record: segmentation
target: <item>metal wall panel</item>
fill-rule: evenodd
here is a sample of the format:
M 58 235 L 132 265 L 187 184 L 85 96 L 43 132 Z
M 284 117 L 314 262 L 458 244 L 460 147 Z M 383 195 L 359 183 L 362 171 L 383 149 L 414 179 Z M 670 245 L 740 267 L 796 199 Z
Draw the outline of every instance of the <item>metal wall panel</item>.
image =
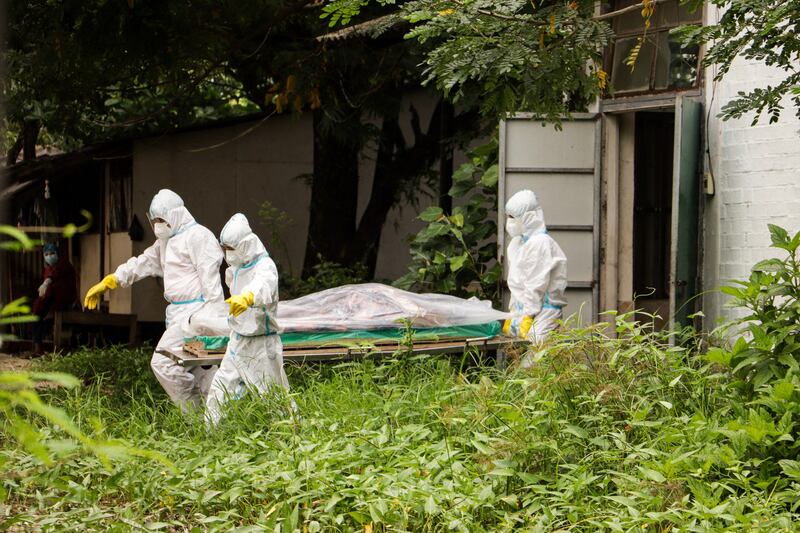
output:
M 568 278 L 570 282 L 578 282 L 591 283 L 593 280 L 594 261 L 593 236 L 591 231 L 563 231 L 550 229 L 549 233 L 556 241 L 564 252 L 568 259 Z
M 575 224 L 589 226 L 593 225 L 594 197 L 593 183 L 594 179 L 593 173 L 568 173 L 538 174 L 507 172 L 506 177 L 506 189 L 509 197 L 519 190 L 528 189 L 534 189 L 542 205 L 546 206 L 545 217 L 548 226 L 573 225 Z
M 508 126 L 506 153 L 507 153 L 506 168 L 528 168 L 561 169 L 569 168 L 592 169 L 595 165 L 594 150 L 594 120 L 564 121 L 559 131 L 551 124 L 545 124 L 537 120 L 512 119 L 505 122 Z
M 498 201 L 498 240 L 501 262 L 505 253 L 504 204 L 515 192 L 527 188 L 536 192 L 544 211 L 549 233 L 559 244 L 568 257 L 568 304 L 565 309 L 565 317 L 580 311 L 582 324 L 598 319 L 600 162 L 601 146 L 601 124 L 597 114 L 576 114 L 562 122 L 560 130 L 528 114 L 518 114 L 500 124 L 500 175 Z
M 594 321 L 593 314 L 594 302 L 591 287 L 584 289 L 568 289 L 566 293 L 568 303 L 564 310 L 564 320 L 575 315 L 576 325 L 588 325 Z

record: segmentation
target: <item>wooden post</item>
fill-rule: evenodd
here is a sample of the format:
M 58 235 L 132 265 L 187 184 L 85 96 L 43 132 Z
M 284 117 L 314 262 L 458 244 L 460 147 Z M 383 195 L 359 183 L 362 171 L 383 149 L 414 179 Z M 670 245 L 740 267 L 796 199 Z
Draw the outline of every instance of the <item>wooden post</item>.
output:
M 129 345 L 134 346 L 137 342 L 137 315 L 130 315 L 129 324 Z
M 62 326 L 62 320 L 63 316 L 62 312 L 58 311 L 54 314 L 53 340 L 54 351 L 61 348 Z

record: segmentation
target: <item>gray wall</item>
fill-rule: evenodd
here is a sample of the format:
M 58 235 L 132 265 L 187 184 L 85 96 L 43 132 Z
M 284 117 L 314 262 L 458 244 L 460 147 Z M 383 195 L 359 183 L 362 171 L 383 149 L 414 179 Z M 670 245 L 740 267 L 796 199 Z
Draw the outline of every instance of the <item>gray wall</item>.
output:
M 298 274 L 302 267 L 308 224 L 310 189 L 299 176 L 310 173 L 313 167 L 312 120 L 310 114 L 298 117 L 281 116 L 234 126 L 146 139 L 135 142 L 133 152 L 134 211 L 147 228 L 144 242 L 133 244 L 133 253 L 140 253 L 154 238 L 145 217 L 152 196 L 161 188 L 170 188 L 183 197 L 187 207 L 197 220 L 217 235 L 230 216 L 236 212 L 244 213 L 269 250 L 270 254 L 286 268 Z M 376 279 L 395 279 L 405 273 L 409 259 L 408 240 L 422 225 L 416 219 L 417 213 L 435 201 L 430 194 L 421 194 L 419 207 L 404 206 L 391 212 L 384 228 L 376 270 Z M 159 280 L 140 281 L 133 289 L 132 311 L 145 321 L 163 321 L 164 302 Z M 287 213 L 293 222 L 281 235 L 286 251 L 270 242 L 270 233 L 258 216 L 259 207 L 265 199 Z M 372 183 L 374 152 L 367 149 L 362 157 L 359 196 L 359 215 L 365 209 Z M 405 99 L 405 110 L 413 99 L 424 129 L 434 108 L 435 100 L 421 91 Z M 407 141 L 411 143 L 410 114 L 406 113 L 404 125 Z
M 715 118 L 723 106 L 740 91 L 747 91 L 768 85 L 775 86 L 786 74 L 757 60 L 749 61 L 739 57 L 722 81 L 714 81 L 715 70 L 707 69 L 705 94 L 707 110 L 710 117 L 707 137 L 710 159 L 706 161 L 707 174 L 713 172 L 717 193 L 706 201 L 705 228 L 704 289 L 710 291 L 704 298 L 704 311 L 710 319 L 705 327 L 714 327 L 717 320 L 741 315 L 742 311 L 726 307 L 728 297 L 716 291 L 717 287 L 734 279 L 747 279 L 754 263 L 769 257 L 785 257 L 783 252 L 771 247 L 767 223 L 784 226 L 792 234 L 800 230 L 800 121 L 789 98 L 784 101 L 784 110 L 778 123 L 769 125 L 769 119 L 765 114 L 757 126 L 751 126 L 752 115 L 738 120 L 721 121 Z M 714 21 L 719 13 L 711 6 L 708 20 Z

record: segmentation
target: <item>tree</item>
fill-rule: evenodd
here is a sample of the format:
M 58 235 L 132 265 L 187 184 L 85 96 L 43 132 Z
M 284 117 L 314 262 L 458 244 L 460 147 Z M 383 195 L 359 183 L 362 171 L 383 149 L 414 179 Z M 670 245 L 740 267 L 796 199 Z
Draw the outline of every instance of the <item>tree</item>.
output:
M 407 37 L 433 43 L 426 57 L 426 82 L 434 84 L 454 100 L 479 98 L 484 113 L 495 116 L 518 111 L 534 111 L 550 119 L 593 99 L 606 87 L 606 73 L 600 68 L 602 49 L 614 38 L 607 21 L 624 12 L 640 8 L 646 21 L 662 0 L 642 0 L 640 6 L 633 5 L 613 12 L 595 14 L 596 2 L 587 0 L 530 2 L 523 0 L 414 0 L 400 4 L 396 17 L 413 23 Z M 721 117 L 726 120 L 755 112 L 754 125 L 765 110 L 771 122 L 776 122 L 784 108 L 783 99 L 789 95 L 800 117 L 800 39 L 800 0 L 708 0 L 724 12 L 718 23 L 706 26 L 690 26 L 677 30 L 688 43 L 707 45 L 703 65 L 720 65 L 716 80 L 725 77 L 737 57 L 761 61 L 784 72 L 785 76 L 778 84 L 758 87 L 748 92 L 742 91 L 722 108 Z M 329 0 L 324 10 L 332 25 L 346 23 L 371 4 L 392 5 L 396 0 Z M 703 7 L 704 0 L 680 0 L 694 10 Z M 570 97 L 565 105 L 564 94 Z
M 709 0 L 712 4 L 724 11 L 717 24 L 700 27 L 690 27 L 682 29 L 683 37 L 688 41 L 708 46 L 704 59 L 704 65 L 720 65 L 715 79 L 720 80 L 726 75 L 737 57 L 760 61 L 785 73 L 782 81 L 775 86 L 769 85 L 758 87 L 748 92 L 739 91 L 737 96 L 723 106 L 720 116 L 724 119 L 737 118 L 754 111 L 753 126 L 759 121 L 762 113 L 766 110 L 770 123 L 777 122 L 784 108 L 783 98 L 790 94 L 796 113 L 800 118 L 800 40 L 797 36 L 800 31 L 800 1 L 796 0 Z M 702 3 L 694 0 L 695 4 Z
M 311 177 L 312 205 L 305 271 L 309 271 L 320 257 L 348 264 L 364 262 L 372 274 L 378 244 L 387 213 L 400 199 L 413 200 L 419 194 L 420 184 L 440 154 L 441 137 L 435 128 L 415 124 L 413 145 L 398 135 L 401 95 L 410 88 L 419 86 L 419 46 L 403 41 L 402 34 L 388 32 L 381 38 L 356 38 L 329 42 L 316 38 L 327 32 L 318 4 L 310 0 L 244 0 L 234 3 L 201 0 L 189 3 L 176 0 L 151 0 L 60 2 L 40 0 L 9 6 L 10 27 L 6 57 L 11 75 L 3 87 L 8 101 L 8 123 L 22 133 L 29 124 L 69 145 L 145 132 L 162 131 L 205 120 L 260 111 L 267 113 L 312 113 L 314 117 L 314 170 Z M 373 188 L 363 220 L 357 221 L 358 159 L 373 146 L 377 164 Z M 467 138 L 475 130 L 473 122 L 462 130 Z M 30 143 L 31 135 L 19 134 Z M 10 163 L 17 157 L 9 152 Z
M 595 16 L 595 0 L 587 0 L 530 2 L 526 0 L 414 0 L 401 4 L 393 20 L 405 20 L 413 24 L 405 36 L 430 46 L 426 51 L 424 81 L 434 85 L 454 102 L 479 106 L 484 115 L 493 119 L 517 111 L 533 111 L 555 121 L 565 112 L 584 109 L 606 86 L 606 74 L 601 67 L 603 50 L 613 37 L 605 15 Z M 330 0 L 324 9 L 331 25 L 346 24 L 371 4 L 395 4 L 394 0 Z

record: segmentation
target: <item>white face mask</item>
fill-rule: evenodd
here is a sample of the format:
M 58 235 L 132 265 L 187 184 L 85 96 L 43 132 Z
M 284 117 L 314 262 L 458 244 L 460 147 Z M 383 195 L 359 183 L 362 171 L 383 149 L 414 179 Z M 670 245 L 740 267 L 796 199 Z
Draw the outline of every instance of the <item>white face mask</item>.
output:
M 517 218 L 508 218 L 506 222 L 506 232 L 511 238 L 524 234 L 524 226 L 522 220 Z
M 153 229 L 156 237 L 159 239 L 164 240 L 169 238 L 171 233 L 171 228 L 167 223 L 163 222 L 158 222 L 153 225 Z
M 235 267 L 241 266 L 244 262 L 239 252 L 235 250 L 225 250 L 225 257 L 226 261 L 230 266 Z

